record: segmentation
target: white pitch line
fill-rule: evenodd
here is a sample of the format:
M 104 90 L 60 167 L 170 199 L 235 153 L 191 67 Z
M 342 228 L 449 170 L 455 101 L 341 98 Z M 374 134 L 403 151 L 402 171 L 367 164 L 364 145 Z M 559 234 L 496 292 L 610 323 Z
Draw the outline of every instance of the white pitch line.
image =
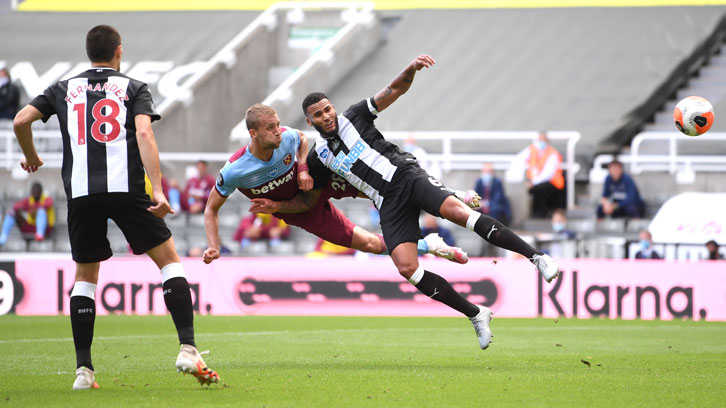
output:
M 196 334 L 196 337 L 204 338 L 226 336 L 231 337 L 293 335 L 362 333 L 371 333 L 397 331 L 436 332 L 453 331 L 468 331 L 468 328 L 384 328 L 380 329 L 326 329 L 293 331 L 295 330 L 234 332 L 210 333 L 204 333 Z M 557 331 L 610 331 L 614 330 L 623 331 L 646 331 L 650 330 L 667 331 L 688 329 L 689 330 L 721 330 L 726 331 L 726 327 L 698 327 L 678 325 L 670 326 L 650 326 L 646 325 L 624 326 L 582 326 L 568 327 L 564 325 L 554 325 L 550 327 L 503 327 L 498 329 L 494 326 L 492 330 L 498 330 L 506 332 Z M 93 340 L 114 340 L 174 338 L 174 334 L 170 331 L 170 334 L 154 335 L 95 336 Z M 58 342 L 72 341 L 72 337 L 57 338 L 20 339 L 6 340 L 0 340 L 0 344 L 29 343 Z
M 463 330 L 459 328 L 447 329 L 419 328 L 387 328 L 383 329 L 338 329 L 328 330 L 324 329 L 318 330 L 309 330 L 293 331 L 289 330 L 279 331 L 261 331 L 239 332 L 206 333 L 196 334 L 195 337 L 209 337 L 232 336 L 243 337 L 247 336 L 284 335 L 288 336 L 292 334 L 334 334 L 349 333 L 372 332 L 397 331 L 436 331 Z M 94 336 L 94 340 L 116 340 L 139 339 L 172 338 L 176 336 L 172 333 L 161 335 L 136 335 L 114 336 Z M 0 340 L 0 344 L 25 343 L 67 341 L 73 341 L 72 337 L 64 337 L 62 338 L 15 339 L 13 340 Z

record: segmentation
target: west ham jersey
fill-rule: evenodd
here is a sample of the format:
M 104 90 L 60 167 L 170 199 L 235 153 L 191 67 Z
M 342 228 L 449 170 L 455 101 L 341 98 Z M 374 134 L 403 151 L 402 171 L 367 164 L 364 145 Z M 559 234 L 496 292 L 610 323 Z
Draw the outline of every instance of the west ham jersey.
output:
M 254 156 L 249 150 L 249 146 L 244 147 L 231 156 L 220 171 L 215 186 L 217 190 L 221 195 L 226 197 L 238 189 L 249 198 L 267 198 L 277 201 L 290 199 L 299 193 L 297 178 L 297 168 L 296 153 L 300 143 L 300 134 L 294 129 L 283 127 L 281 146 L 274 150 L 272 156 L 268 162 Z
M 71 199 L 92 194 L 112 192 L 131 192 L 144 193 L 144 171 L 136 139 L 135 116 L 142 114 L 149 115 L 152 121 L 161 118 L 156 111 L 147 85 L 124 75 L 111 68 L 92 68 L 75 77 L 57 82 L 29 103 L 43 113 L 44 123 L 54 114 L 58 114 L 63 142 L 62 176 L 67 197 Z
M 314 147 L 316 154 L 313 160 L 309 160 L 311 169 L 318 164 L 317 159 L 325 166 L 342 177 L 372 200 L 378 209 L 381 208 L 388 186 L 397 170 L 401 166 L 417 164 L 414 156 L 399 149 L 397 145 L 385 140 L 373 123 L 378 113 L 373 97 L 352 105 L 342 114 L 338 116 L 339 135 L 328 137 L 320 135 L 317 139 Z

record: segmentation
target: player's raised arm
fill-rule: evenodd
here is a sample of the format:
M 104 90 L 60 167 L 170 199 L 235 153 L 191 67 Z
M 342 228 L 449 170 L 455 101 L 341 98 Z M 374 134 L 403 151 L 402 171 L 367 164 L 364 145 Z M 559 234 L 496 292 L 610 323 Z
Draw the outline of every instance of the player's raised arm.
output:
M 31 125 L 34 122 L 43 118 L 43 113 L 35 107 L 31 105 L 26 105 L 15 117 L 13 123 L 14 131 L 19 144 L 24 155 L 24 159 L 21 160 L 21 167 L 28 172 L 35 172 L 44 164 L 38 154 L 34 145 Z
M 219 221 L 218 213 L 220 208 L 226 201 L 227 197 L 221 195 L 214 186 L 210 193 L 204 212 L 204 222 L 208 245 L 207 249 L 204 251 L 203 258 L 204 263 L 208 264 L 220 257 L 221 241 L 219 235 Z
M 308 191 L 312 189 L 314 182 L 312 177 L 310 176 L 307 162 L 308 150 L 308 144 L 307 137 L 302 132 L 298 131 L 300 139 L 300 144 L 296 152 L 296 157 L 298 164 L 298 187 L 303 191 Z
M 163 218 L 165 215 L 174 213 L 163 192 L 161 181 L 161 175 L 158 150 L 151 124 L 151 116 L 144 114 L 135 115 L 136 138 L 142 162 L 147 175 L 151 183 L 153 194 L 153 200 L 154 204 L 147 210 L 158 217 Z
M 253 213 L 262 213 L 273 214 L 278 212 L 281 213 L 299 213 L 309 211 L 314 207 L 318 200 L 323 189 L 317 189 L 306 192 L 299 193 L 293 199 L 282 201 L 275 201 L 264 198 L 255 198 L 251 200 L 252 204 L 249 211 Z
M 422 54 L 418 56 L 387 86 L 377 93 L 374 97 L 378 112 L 381 112 L 394 102 L 402 95 L 408 91 L 414 79 L 416 72 L 424 68 L 428 68 L 436 63 L 431 56 Z

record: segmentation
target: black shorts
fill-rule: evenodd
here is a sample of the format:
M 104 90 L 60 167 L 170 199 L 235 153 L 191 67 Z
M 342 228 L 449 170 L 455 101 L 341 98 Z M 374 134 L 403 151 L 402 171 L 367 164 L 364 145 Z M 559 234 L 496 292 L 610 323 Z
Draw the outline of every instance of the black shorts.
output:
M 104 193 L 79 197 L 68 201 L 68 224 L 72 255 L 73 260 L 79 263 L 93 263 L 103 261 L 112 256 L 112 251 L 107 236 L 108 219 L 112 219 L 122 231 L 134 254 L 139 255 L 144 253 L 163 243 L 171 237 L 171 233 L 165 224 L 164 220 L 153 215 L 146 209 L 153 204 L 147 195 L 138 193 Z
M 382 206 L 379 210 L 380 214 L 380 222 L 385 243 L 390 254 L 399 244 L 406 242 L 416 243 L 422 236 L 419 224 L 419 218 L 421 210 L 440 218 L 440 207 L 447 198 L 454 194 L 439 181 L 418 166 L 410 165 L 399 169 L 394 176 L 386 193 Z

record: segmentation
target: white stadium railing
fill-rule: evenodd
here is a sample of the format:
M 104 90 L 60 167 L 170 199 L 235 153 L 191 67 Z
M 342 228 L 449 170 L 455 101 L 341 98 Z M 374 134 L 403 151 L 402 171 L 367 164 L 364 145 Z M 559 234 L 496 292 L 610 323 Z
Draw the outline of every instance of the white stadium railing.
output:
M 726 132 L 711 132 L 699 137 L 690 137 L 677 132 L 643 132 L 636 136 L 631 143 L 630 153 L 618 156 L 618 160 L 629 165 L 631 174 L 640 174 L 646 172 L 666 172 L 676 177 L 676 181 L 680 183 L 692 183 L 695 178 L 695 174 L 699 172 L 726 172 L 726 156 L 702 154 L 697 155 L 691 154 L 678 154 L 678 144 L 696 145 L 721 141 L 726 141 Z M 596 156 L 589 174 L 590 183 L 602 183 L 607 173 L 606 165 L 615 157 L 608 154 Z M 667 146 L 667 154 L 656 154 L 644 152 L 642 148 L 643 143 L 657 141 L 663 142 L 661 146 Z
M 427 161 L 434 163 L 444 171 L 463 170 L 479 170 L 484 162 L 491 162 L 496 169 L 506 171 L 506 181 L 516 183 L 524 181 L 524 163 L 515 163 L 518 152 L 489 154 L 485 153 L 454 153 L 454 146 L 461 143 L 487 141 L 521 141 L 528 142 L 537 137 L 538 132 L 529 131 L 515 132 L 508 131 L 498 132 L 489 131 L 485 132 L 469 131 L 465 132 L 425 131 L 408 132 L 404 131 L 384 131 L 385 138 L 394 142 L 399 142 L 411 137 L 418 141 L 437 142 L 441 145 L 433 150 L 441 153 L 428 153 Z M 574 189 L 575 175 L 581 166 L 575 161 L 576 144 L 580 139 L 579 132 L 559 131 L 548 132 L 548 137 L 553 141 L 566 140 L 566 148 L 563 154 L 563 169 L 567 170 L 568 208 L 574 207 Z M 232 152 L 160 152 L 160 159 L 164 162 L 173 162 L 190 163 L 202 159 L 212 162 L 225 162 Z M 12 130 L 0 130 L 0 146 L 4 146 L 4 151 L 0 153 L 0 167 L 10 170 L 16 168 L 22 156 Z M 38 148 L 47 168 L 60 168 L 62 164 L 62 152 L 58 150 L 54 151 L 44 151 Z M 41 140 L 55 140 L 59 144 L 60 134 L 58 130 L 46 129 L 38 129 L 33 131 L 37 146 L 41 146 Z M 317 136 L 317 132 L 306 132 L 311 144 Z M 239 138 L 240 145 L 246 144 L 250 140 Z

